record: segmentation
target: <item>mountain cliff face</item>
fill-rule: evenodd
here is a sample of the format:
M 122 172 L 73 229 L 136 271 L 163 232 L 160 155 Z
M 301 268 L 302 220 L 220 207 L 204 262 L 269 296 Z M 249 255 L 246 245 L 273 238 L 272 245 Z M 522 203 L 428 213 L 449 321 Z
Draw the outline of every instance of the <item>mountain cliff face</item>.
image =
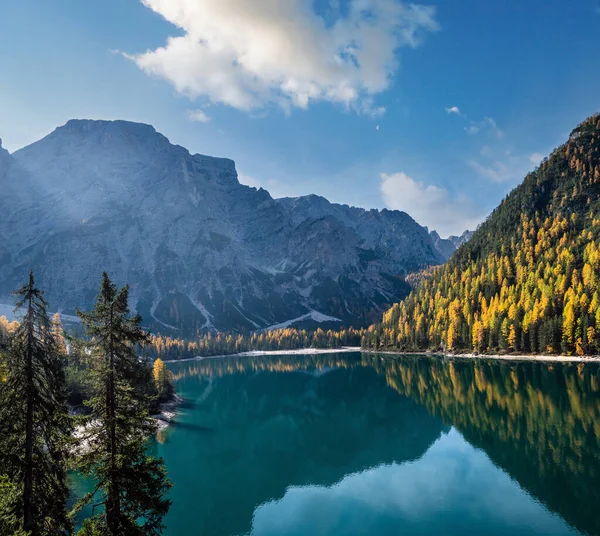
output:
M 435 247 L 443 257 L 448 258 L 463 244 L 470 240 L 474 233 L 473 231 L 466 230 L 462 235 L 458 236 L 451 235 L 446 239 L 441 238 L 439 234 L 435 231 L 431 231 L 429 234 L 433 242 Z
M 318 196 L 274 200 L 266 191 L 239 184 L 234 161 L 189 153 L 185 148 L 174 145 L 148 125 L 119 121 L 72 120 L 41 140 L 10 155 L 0 147 L 0 213 L 0 297 L 7 297 L 21 282 L 31 267 L 53 308 L 72 314 L 76 307 L 88 308 L 95 298 L 102 271 L 106 271 L 119 284 L 130 283 L 132 305 L 155 330 L 185 334 L 208 329 L 259 329 L 317 311 L 351 325 L 370 323 L 388 305 L 404 297 L 409 290 L 403 276 L 425 266 L 443 263 L 446 257 L 439 252 L 428 233 L 405 213 L 394 211 L 370 211 L 333 204 Z

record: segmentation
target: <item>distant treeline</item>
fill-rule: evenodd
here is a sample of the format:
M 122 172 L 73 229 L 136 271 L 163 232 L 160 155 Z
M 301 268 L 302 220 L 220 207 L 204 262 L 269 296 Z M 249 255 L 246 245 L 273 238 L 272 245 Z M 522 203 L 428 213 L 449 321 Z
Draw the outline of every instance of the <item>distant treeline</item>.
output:
M 289 328 L 245 334 L 219 333 L 208 333 L 198 339 L 192 341 L 160 335 L 151 335 L 149 344 L 144 347 L 144 353 L 150 357 L 160 357 L 167 360 L 174 360 L 200 356 L 206 356 L 227 355 L 250 351 L 292 350 L 306 348 L 339 348 L 347 346 L 360 346 L 362 337 L 367 333 L 365 329 L 350 328 L 337 331 L 330 330 L 326 331 L 319 328 L 315 331 L 300 330 L 293 328 Z

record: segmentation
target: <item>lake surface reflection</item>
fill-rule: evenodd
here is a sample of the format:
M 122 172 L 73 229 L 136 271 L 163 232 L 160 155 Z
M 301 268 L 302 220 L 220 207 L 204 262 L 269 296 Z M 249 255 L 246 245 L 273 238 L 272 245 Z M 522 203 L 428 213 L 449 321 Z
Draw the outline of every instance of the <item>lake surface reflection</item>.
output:
M 398 358 L 358 353 L 314 356 L 236 357 L 168 364 L 175 377 L 177 390 L 186 400 L 176 424 L 158 437 L 155 453 L 164 457 L 174 486 L 171 495 L 174 503 L 166 520 L 168 535 L 373 535 L 421 534 L 535 535 L 600 534 L 600 522 L 596 510 L 600 496 L 600 368 L 594 364 L 586 365 L 468 361 L 406 356 Z

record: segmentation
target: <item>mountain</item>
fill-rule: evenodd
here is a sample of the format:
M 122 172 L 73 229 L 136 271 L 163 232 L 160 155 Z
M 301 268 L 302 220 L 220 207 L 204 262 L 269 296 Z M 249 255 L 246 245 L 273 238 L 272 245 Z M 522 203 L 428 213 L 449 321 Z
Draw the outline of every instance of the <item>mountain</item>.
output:
M 456 250 L 463 244 L 467 242 L 473 237 L 474 231 L 465 230 L 460 236 L 455 236 L 453 235 L 449 236 L 447 240 L 451 242 Z
M 434 230 L 429 233 L 436 249 L 443 257 L 448 258 L 464 243 L 470 240 L 473 235 L 473 231 L 466 230 L 462 235 L 458 236 L 451 235 L 446 239 L 441 238 L 439 234 Z
M 308 364 L 306 358 L 263 359 L 230 357 L 178 364 L 173 370 L 179 392 L 192 393 L 206 411 L 194 411 L 195 419 L 182 424 L 181 432 L 185 437 L 180 444 L 164 445 L 173 453 L 169 457 L 169 475 L 178 483 L 190 478 L 189 460 L 181 454 L 182 445 L 193 445 L 195 469 L 201 478 L 194 489 L 210 494 L 211 500 L 198 501 L 196 496 L 181 492 L 173 498 L 176 512 L 195 511 L 195 516 L 179 516 L 189 520 L 177 526 L 176 534 L 209 534 L 216 536 L 239 534 L 290 534 L 286 530 L 260 531 L 254 522 L 258 505 L 281 500 L 289 489 L 316 486 L 331 487 L 348 476 L 387 464 L 409 463 L 420 459 L 434 442 L 450 429 L 424 407 L 386 387 L 386 378 L 371 368 L 362 366 L 359 356 L 355 362 L 332 356 L 314 356 Z M 214 504 L 236 504 L 236 515 L 224 515 Z M 228 463 L 214 463 L 225 456 Z
M 266 190 L 240 185 L 233 160 L 190 154 L 185 148 L 175 145 L 149 125 L 120 121 L 71 120 L 44 138 L 12 154 L 0 148 L 0 212 L 0 299 L 5 303 L 31 267 L 52 308 L 72 315 L 76 307 L 87 308 L 92 304 L 104 269 L 119 284 L 130 283 L 131 304 L 154 330 L 184 335 L 203 330 L 257 329 L 298 319 L 362 325 L 370 322 L 410 291 L 404 276 L 422 268 L 444 262 L 448 258 L 437 249 L 427 231 L 404 212 L 368 210 L 333 204 L 316 195 L 292 199 L 273 199 Z
M 365 341 L 366 346 L 412 349 L 445 348 L 456 350 L 502 351 L 592 354 L 600 351 L 600 114 L 585 121 L 574 130 L 566 143 L 553 152 L 542 164 L 508 195 L 465 244 L 460 247 L 443 267 L 437 268 L 401 303 L 395 305 L 384 314 L 382 324 L 371 330 Z

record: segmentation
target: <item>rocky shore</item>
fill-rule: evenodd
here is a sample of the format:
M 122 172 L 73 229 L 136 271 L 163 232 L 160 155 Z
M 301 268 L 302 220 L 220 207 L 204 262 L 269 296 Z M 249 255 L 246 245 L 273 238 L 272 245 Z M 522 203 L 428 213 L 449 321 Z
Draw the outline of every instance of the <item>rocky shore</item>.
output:
M 157 421 L 159 431 L 161 431 L 168 427 L 174 420 L 177 414 L 177 407 L 184 401 L 181 397 L 175 393 L 171 400 L 160 404 L 158 413 L 151 416 Z

